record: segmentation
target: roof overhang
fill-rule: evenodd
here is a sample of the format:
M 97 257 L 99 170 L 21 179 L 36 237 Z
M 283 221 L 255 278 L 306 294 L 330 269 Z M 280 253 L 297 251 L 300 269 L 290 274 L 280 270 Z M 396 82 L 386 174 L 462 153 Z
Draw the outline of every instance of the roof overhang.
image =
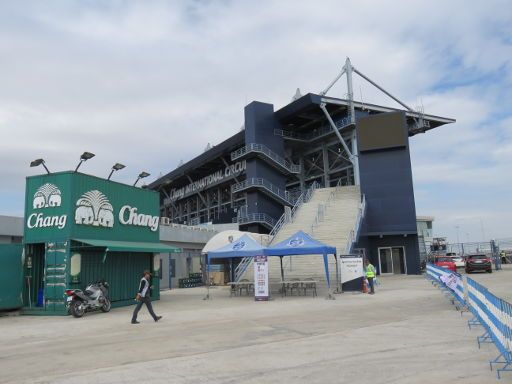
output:
M 182 252 L 181 248 L 174 247 L 159 243 L 139 242 L 117 241 L 91 239 L 73 239 L 74 241 L 79 242 L 88 246 L 101 248 L 105 248 L 105 252 L 124 252 L 147 253 L 177 253 Z
M 305 123 L 308 119 L 313 120 L 316 118 L 323 118 L 319 105 L 325 103 L 330 112 L 337 109 L 348 110 L 349 106 L 349 100 L 336 98 L 308 93 L 275 112 L 277 117 L 283 124 L 293 123 L 301 120 Z M 433 115 L 420 113 L 420 112 L 365 103 L 354 101 L 354 106 L 356 110 L 367 111 L 371 113 L 381 113 L 401 111 L 405 113 L 406 117 L 410 119 L 421 118 L 429 122 L 428 127 L 423 128 L 422 131 L 426 131 L 438 127 L 442 125 L 456 122 L 455 119 Z M 419 132 L 411 132 L 412 135 Z

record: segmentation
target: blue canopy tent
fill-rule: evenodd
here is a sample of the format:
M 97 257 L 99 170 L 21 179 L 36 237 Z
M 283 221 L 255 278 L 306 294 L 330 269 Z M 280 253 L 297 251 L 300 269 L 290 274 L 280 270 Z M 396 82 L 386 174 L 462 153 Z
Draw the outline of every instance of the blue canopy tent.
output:
M 288 238 L 268 248 L 267 253 L 268 256 L 280 256 L 281 262 L 281 277 L 284 281 L 284 274 L 282 266 L 282 256 L 303 255 L 313 255 L 318 254 L 323 255 L 324 265 L 327 283 L 329 291 L 328 297 L 332 299 L 332 295 L 330 291 L 330 280 L 328 262 L 328 255 L 332 254 L 336 257 L 336 248 L 325 244 L 319 241 L 314 239 L 302 231 L 299 231 Z
M 209 269 L 210 260 L 216 258 L 236 258 L 243 257 L 266 256 L 268 248 L 264 247 L 247 234 L 245 234 L 233 242 L 213 251 L 209 251 L 207 255 L 207 284 L 208 292 L 205 299 L 209 299 L 209 290 L 210 286 L 209 273 Z

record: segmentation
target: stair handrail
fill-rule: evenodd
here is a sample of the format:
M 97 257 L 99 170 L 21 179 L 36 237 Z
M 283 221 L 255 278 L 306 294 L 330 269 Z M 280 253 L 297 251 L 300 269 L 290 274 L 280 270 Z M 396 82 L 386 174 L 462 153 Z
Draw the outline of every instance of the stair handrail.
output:
M 336 184 L 334 188 L 330 193 L 328 198 L 325 203 L 318 204 L 317 213 L 311 225 L 311 233 L 313 233 L 315 229 L 319 222 L 323 221 L 323 219 L 325 215 L 325 207 L 328 207 L 335 199 L 337 195 L 340 191 L 343 185 L 341 177 Z
M 291 209 L 291 213 L 289 217 L 289 221 L 292 222 L 296 213 L 302 204 L 306 203 L 310 200 L 313 193 L 320 185 L 315 181 L 306 191 L 301 194 Z M 287 222 L 287 214 L 285 211 L 272 229 L 269 234 L 270 239 L 270 243 L 274 237 L 278 232 Z
M 262 178 L 250 178 L 238 183 L 231 185 L 231 189 L 232 193 L 238 192 L 251 186 L 259 186 L 264 188 L 268 191 L 282 199 L 291 205 L 294 204 L 293 199 L 289 192 L 278 187 L 273 184 L 267 180 Z
M 292 173 L 300 173 L 301 168 L 300 165 L 295 164 L 287 160 L 263 144 L 257 143 L 248 143 L 247 145 L 236 150 L 231 153 L 231 160 L 235 160 L 249 152 L 258 152 L 263 154 Z
M 361 200 L 358 210 L 358 214 L 356 218 L 356 223 L 354 228 L 350 232 L 347 241 L 347 245 L 345 251 L 347 255 L 351 254 L 355 243 L 358 241 L 363 220 L 365 216 L 366 212 L 366 199 L 363 193 Z
M 306 191 L 301 194 L 293 206 L 291 210 L 291 214 L 289 216 L 290 221 L 287 221 L 287 213 L 285 212 L 281 215 L 280 219 L 274 225 L 268 236 L 269 240 L 268 245 L 272 242 L 275 236 L 284 225 L 289 222 L 293 222 L 294 217 L 301 205 L 308 202 L 311 198 L 314 192 L 320 185 L 315 181 Z M 252 258 L 248 257 L 244 257 L 240 262 L 235 269 L 235 282 L 239 281 L 239 279 L 243 276 L 251 262 Z

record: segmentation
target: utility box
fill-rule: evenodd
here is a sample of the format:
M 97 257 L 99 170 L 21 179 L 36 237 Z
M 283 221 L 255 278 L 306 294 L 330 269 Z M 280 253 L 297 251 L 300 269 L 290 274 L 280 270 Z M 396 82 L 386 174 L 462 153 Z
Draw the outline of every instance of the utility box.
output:
M 21 293 L 22 289 L 23 244 L 0 244 L 0 311 L 7 310 L 17 309 L 23 306 Z
M 110 284 L 109 295 L 113 307 L 133 304 L 139 281 L 144 271 L 148 270 L 156 277 L 152 279 L 152 299 L 159 299 L 159 253 L 181 252 L 181 249 L 160 244 L 159 237 L 159 196 L 157 192 L 131 186 L 76 172 L 62 172 L 51 174 L 28 177 L 26 184 L 24 241 L 25 245 L 25 257 L 23 265 L 23 314 L 67 314 L 65 289 L 83 289 L 90 283 L 104 279 Z

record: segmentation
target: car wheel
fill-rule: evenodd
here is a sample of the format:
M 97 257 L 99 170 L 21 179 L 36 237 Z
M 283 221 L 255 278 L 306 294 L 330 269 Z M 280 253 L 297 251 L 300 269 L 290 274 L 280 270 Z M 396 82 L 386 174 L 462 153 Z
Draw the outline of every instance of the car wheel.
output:
M 486 271 L 489 273 L 492 273 L 492 269 Z

